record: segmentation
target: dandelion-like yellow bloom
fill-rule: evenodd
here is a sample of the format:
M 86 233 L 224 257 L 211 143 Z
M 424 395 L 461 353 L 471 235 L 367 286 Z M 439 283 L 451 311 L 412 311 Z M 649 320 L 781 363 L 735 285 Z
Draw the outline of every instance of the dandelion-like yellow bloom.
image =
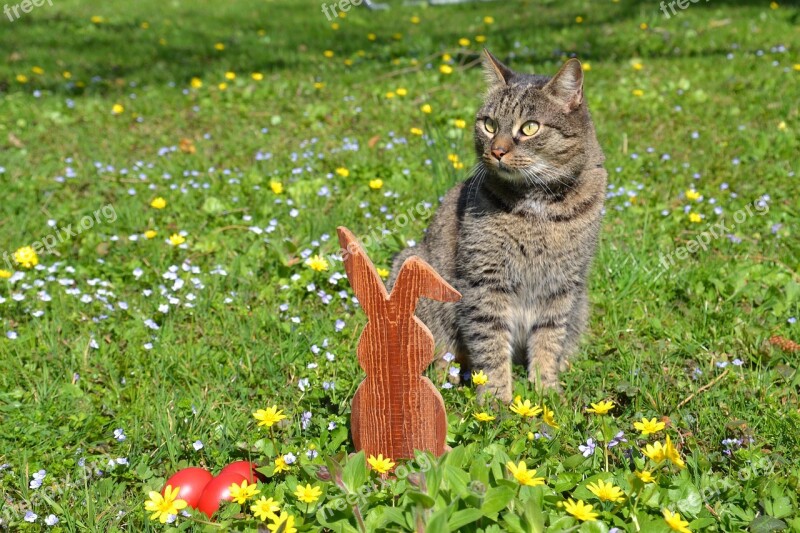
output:
M 691 189 L 685 191 L 685 195 L 687 199 L 693 201 L 698 200 L 701 196 L 701 194 L 695 190 Z
M 389 458 L 385 458 L 381 453 L 377 457 L 370 455 L 367 461 L 371 468 L 380 474 L 384 474 L 390 471 L 396 464 Z
M 560 426 L 555 422 L 554 416 L 554 412 L 544 405 L 542 405 L 542 420 L 549 426 L 555 429 L 559 429 Z
M 798 71 L 800 71 L 800 63 L 797 63 L 793 65 L 793 70 Z
M 227 90 L 228 86 L 228 84 L 224 82 L 220 83 L 217 86 L 220 91 L 224 91 Z
M 522 401 L 520 396 L 516 396 L 512 405 L 510 406 L 510 410 L 522 417 L 527 417 L 531 418 L 536 416 L 542 412 L 542 408 L 538 406 L 533 406 L 529 400 Z
M 423 130 L 419 128 L 415 127 L 413 127 L 410 129 L 410 133 L 414 135 L 421 136 L 423 135 Z
M 643 454 L 654 462 L 658 463 L 662 461 L 666 458 L 665 448 L 663 446 L 660 442 L 655 442 L 653 445 L 647 444 L 642 451 Z
M 652 472 L 648 471 L 638 471 L 634 474 L 644 483 L 652 483 L 656 481 L 657 480 L 653 477 Z
M 494 17 L 490 16 L 485 16 L 483 20 L 484 23 L 488 25 L 494 24 L 495 20 Z
M 69 71 L 65 71 L 61 74 L 64 78 L 65 79 L 71 79 L 72 77 L 72 73 Z
M 582 16 L 576 16 L 575 20 L 577 24 L 579 24 L 583 23 L 584 19 Z
M 671 529 L 679 532 L 680 533 L 691 533 L 691 531 L 688 527 L 689 522 L 682 520 L 682 519 L 679 513 L 673 513 L 667 509 L 663 509 L 662 512 L 664 519 Z
M 186 241 L 185 237 L 181 235 L 176 233 L 177 234 L 172 234 L 169 238 L 169 243 L 173 246 L 178 246 L 185 243 Z
M 377 37 L 375 33 L 370 33 L 367 35 L 367 39 L 370 41 L 374 41 L 378 38 Z
M 464 163 L 460 161 L 454 161 L 453 164 L 454 169 L 459 170 L 464 168 Z
M 280 515 L 272 517 L 273 523 L 266 526 L 269 531 L 276 532 L 280 529 L 281 533 L 297 533 L 297 529 L 295 526 L 295 518 L 291 515 L 281 511 Z
M 381 189 L 383 187 L 383 183 L 382 179 L 373 179 L 369 181 L 369 185 L 370 189 L 377 190 Z
M 486 42 L 487 39 L 485 35 L 476 35 L 474 39 L 477 43 L 482 43 Z
M 95 15 L 90 18 L 90 21 L 94 24 L 100 24 L 104 22 L 104 17 Z
M 195 89 L 200 89 L 203 85 L 203 83 L 201 79 L 197 77 L 193 77 L 190 82 L 190 86 Z
M 349 176 L 350 173 L 348 169 L 344 167 L 338 167 L 340 168 L 336 168 L 335 173 L 340 176 L 345 178 Z
M 488 422 L 494 420 L 495 420 L 496 417 L 485 412 L 479 412 L 473 414 L 474 418 L 480 422 Z
M 35 267 L 39 262 L 38 256 L 35 250 L 30 246 L 25 246 L 16 250 L 13 255 L 15 262 L 25 268 L 29 269 Z
M 689 214 L 689 218 L 690 222 L 694 223 L 698 223 L 702 222 L 702 216 L 699 214 L 693 212 Z
M 418 16 L 415 15 L 410 18 L 410 22 L 413 24 L 419 24 L 421 20 L 419 16 Z
M 280 509 L 278 503 L 272 498 L 266 498 L 262 496 L 250 506 L 250 510 L 257 519 L 264 521 L 268 519 L 274 520 L 276 517 L 275 513 L 277 513 Z
M 255 81 L 261 81 L 264 79 L 264 75 L 262 73 L 258 72 L 255 72 L 251 74 L 251 78 Z
M 16 77 L 16 81 L 21 84 L 24 84 L 28 82 L 28 78 L 26 75 L 22 74 L 17 74 Z
M 395 92 L 391 91 L 390 91 L 386 93 L 385 96 L 388 99 L 392 99 L 396 96 Z
M 44 70 L 40 67 L 39 66 L 35 66 L 31 68 L 31 71 L 35 74 L 40 75 L 44 74 Z
M 329 58 L 333 58 L 335 54 L 333 50 L 325 50 L 323 53 L 324 57 Z
M 582 500 L 574 501 L 570 498 L 564 503 L 564 507 L 567 512 L 579 520 L 582 521 L 596 520 L 599 515 L 593 511 L 593 506 L 589 504 L 585 504 Z
M 585 72 L 591 71 L 592 68 L 590 63 L 589 62 L 585 62 L 581 64 L 583 71 L 587 71 Z
M 639 63 L 638 61 L 631 64 L 632 68 L 637 71 L 641 70 L 645 67 L 644 66 L 640 61 Z
M 270 183 L 270 189 L 271 189 L 273 193 L 278 195 L 283 193 L 284 189 L 284 187 L 282 183 L 278 181 L 272 180 Z
M 12 276 L 12 272 L 2 269 L 0 269 L 0 279 L 7 279 L 11 277 Z
M 616 405 L 611 401 L 602 401 L 600 402 L 591 404 L 591 408 L 586 408 L 587 412 L 593 413 L 599 415 L 604 415 L 608 413 Z
M 654 434 L 666 428 L 665 422 L 659 421 L 654 417 L 650 420 L 644 417 L 643 417 L 641 422 L 635 422 L 634 425 L 635 429 L 639 430 L 641 434 L 646 436 L 649 435 Z
M 773 0 L 770 4 L 770 8 L 773 10 L 777 10 L 780 7 L 778 3 L 774 1 Z
M 537 470 L 528 470 L 525 461 L 521 461 L 519 464 L 515 464 L 513 461 L 509 461 L 506 465 L 508 469 L 514 477 L 521 485 L 534 486 L 544 485 L 544 477 L 536 477 Z
M 453 121 L 456 128 L 463 129 L 466 127 L 466 121 L 462 119 L 457 119 Z
M 445 64 L 441 65 L 440 65 L 439 69 L 442 74 L 448 75 L 452 73 L 453 72 L 453 68 L 449 65 Z
M 214 48 L 218 51 L 223 51 L 225 48 L 225 44 L 220 42 L 216 43 L 215 42 Z
M 681 458 L 679 453 L 672 443 L 672 441 L 668 435 L 666 438 L 666 443 L 664 447 L 664 456 L 677 467 L 682 469 L 685 468 L 685 463 Z
M 641 30 L 647 30 L 649 26 L 648 25 L 647 23 L 642 22 L 639 26 Z
M 472 383 L 479 386 L 484 385 L 488 382 L 488 376 L 481 370 L 477 372 L 473 372 L 471 377 Z
M 319 255 L 314 256 L 310 257 L 306 260 L 306 265 L 310 267 L 313 270 L 319 272 L 323 271 L 327 271 L 329 267 L 329 263 L 326 259 Z
M 230 485 L 229 490 L 232 500 L 238 504 L 242 505 L 249 499 L 261 493 L 256 483 L 249 483 L 246 479 L 242 481 L 241 485 L 234 483 Z
M 260 409 L 253 413 L 253 417 L 258 421 L 258 426 L 270 427 L 279 422 L 287 418 L 283 413 L 282 410 L 278 410 L 277 406 L 274 405 L 265 409 Z
M 224 76 L 227 80 L 232 81 L 236 79 L 236 75 L 235 72 L 229 71 L 227 71 Z
M 395 92 L 399 96 L 406 96 L 408 92 L 406 88 L 402 87 L 398 87 Z
M 166 207 L 167 203 L 165 199 L 161 197 L 157 197 L 151 201 L 150 206 L 155 209 L 163 209 Z
M 177 515 L 179 511 L 187 506 L 187 501 L 177 498 L 180 488 L 169 485 L 165 488 L 163 497 L 159 492 L 154 491 L 150 491 L 148 495 L 150 499 L 145 502 L 145 509 L 152 512 L 150 520 L 158 520 L 163 524 L 167 522 L 170 515 Z
M 157 236 L 157 232 L 154 230 L 148 230 L 144 232 L 144 235 L 147 240 L 155 238 Z
M 467 38 L 460 38 L 458 41 L 459 46 L 464 47 L 468 47 L 471 43 L 469 39 Z
M 636 97 L 641 97 L 644 95 L 644 91 L 641 89 L 635 89 L 632 91 L 632 95 Z
M 112 106 L 112 114 L 117 115 L 122 114 L 124 111 L 124 106 L 118 103 L 117 103 Z
M 314 88 L 318 90 L 320 90 L 324 88 L 325 86 L 326 85 L 322 82 L 315 82 L 314 84 Z
M 376 269 L 376 270 L 380 277 L 385 279 L 389 276 L 390 272 L 388 269 L 382 268 L 380 267 Z
M 309 484 L 304 485 L 306 486 L 298 485 L 294 494 L 299 500 L 305 503 L 313 503 L 317 501 L 322 494 L 321 488 L 317 486 L 313 486 Z
M 274 473 L 278 473 L 290 470 L 289 465 L 287 465 L 283 457 L 284 456 L 277 456 L 274 462 Z
M 595 483 L 590 483 L 586 485 L 587 489 L 597 496 L 602 501 L 620 502 L 625 500 L 624 492 L 618 487 L 612 483 L 608 483 L 602 480 L 599 480 Z

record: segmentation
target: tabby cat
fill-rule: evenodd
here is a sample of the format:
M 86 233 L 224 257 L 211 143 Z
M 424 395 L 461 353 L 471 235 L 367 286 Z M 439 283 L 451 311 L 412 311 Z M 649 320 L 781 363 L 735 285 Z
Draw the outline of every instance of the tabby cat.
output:
M 558 374 L 577 347 L 588 316 L 587 275 L 596 251 L 603 212 L 607 175 L 603 167 L 604 159 L 583 94 L 583 68 L 577 59 L 569 59 L 554 77 L 515 73 L 485 50 L 484 68 L 490 87 L 475 122 L 474 135 L 478 162 L 470 178 L 449 191 L 434 216 L 421 245 L 403 250 L 394 261 L 390 287 L 404 260 L 414 254 L 425 259 L 464 296 L 455 304 L 422 299 L 416 312 L 443 348 L 455 354 L 463 368 L 485 372 L 489 381 L 481 389 L 508 403 L 512 396 L 512 362 L 527 365 L 529 379 L 543 386 L 560 390 Z

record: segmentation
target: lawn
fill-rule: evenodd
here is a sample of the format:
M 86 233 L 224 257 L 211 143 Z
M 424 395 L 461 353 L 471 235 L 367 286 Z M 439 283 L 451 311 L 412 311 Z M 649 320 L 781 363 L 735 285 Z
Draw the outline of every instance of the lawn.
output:
M 194 511 L 164 526 L 145 509 L 145 500 L 179 469 L 198 465 L 214 472 L 242 458 L 261 465 L 260 496 L 272 497 L 300 531 L 668 531 L 679 528 L 676 512 L 691 531 L 799 531 L 800 377 L 800 248 L 797 192 L 800 119 L 800 8 L 768 1 L 690 2 L 667 17 L 654 0 L 476 2 L 457 6 L 401 6 L 375 13 L 359 7 L 329 21 L 317 0 L 87 2 L 54 0 L 14 19 L 0 14 L 0 179 L 4 192 L 0 216 L 0 529 L 70 531 L 256 530 L 253 502 L 225 504 L 212 522 Z M 354 353 L 366 317 L 354 301 L 337 253 L 336 226 L 345 225 L 362 238 L 376 266 L 384 270 L 408 241 L 419 241 L 442 193 L 467 176 L 475 161 L 471 127 L 485 87 L 478 63 L 484 46 L 516 70 L 552 74 L 572 54 L 584 61 L 585 92 L 606 157 L 610 183 L 600 248 L 591 279 L 592 319 L 582 349 L 562 376 L 563 394 L 536 392 L 519 371 L 514 393 L 547 411 L 529 417 L 477 399 L 472 385 L 451 386 L 445 371 L 429 370 L 447 406 L 449 453 L 438 461 L 423 455 L 406 467 L 415 474 L 382 481 L 354 451 L 348 428 L 351 398 L 363 375 Z M 288 418 L 268 428 L 258 426 L 253 413 L 275 405 Z M 323 490 L 318 500 L 304 504 L 294 493 L 307 483 Z M 607 415 L 586 411 L 602 400 L 614 403 Z M 542 485 L 518 471 L 519 461 L 536 470 Z M 649 436 L 633 426 L 648 418 Z M 622 491 L 597 490 L 600 479 Z

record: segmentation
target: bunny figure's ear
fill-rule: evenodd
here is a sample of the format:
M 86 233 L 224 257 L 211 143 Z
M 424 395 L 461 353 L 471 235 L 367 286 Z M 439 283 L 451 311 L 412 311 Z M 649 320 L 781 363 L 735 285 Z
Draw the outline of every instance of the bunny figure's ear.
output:
M 343 259 L 348 280 L 360 304 L 370 318 L 378 305 L 383 305 L 390 297 L 374 265 L 355 236 L 346 227 L 340 226 L 337 230 Z
M 454 302 L 460 300 L 461 294 L 446 281 L 426 262 L 418 256 L 411 256 L 403 263 L 393 288 L 391 298 L 408 291 L 413 291 L 413 294 L 403 295 L 413 302 L 412 313 L 416 306 L 416 300 L 421 297 L 432 299 L 444 302 Z M 406 300 L 403 296 L 397 299 Z

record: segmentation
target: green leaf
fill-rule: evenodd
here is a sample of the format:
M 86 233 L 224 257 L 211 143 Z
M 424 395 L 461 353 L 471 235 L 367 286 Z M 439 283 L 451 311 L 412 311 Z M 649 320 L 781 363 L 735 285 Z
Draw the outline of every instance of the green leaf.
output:
M 406 496 L 413 501 L 421 505 L 425 508 L 428 509 L 432 508 L 435 504 L 435 500 L 430 495 L 426 494 L 416 491 L 406 491 Z
M 362 451 L 349 458 L 343 470 L 342 477 L 343 482 L 350 492 L 357 492 L 365 484 L 368 479 L 368 473 L 366 465 L 365 453 Z
M 702 497 L 698 489 L 692 483 L 688 476 L 682 478 L 679 482 L 677 488 L 668 490 L 668 496 L 670 500 L 675 502 L 679 511 L 685 515 L 696 516 L 703 509 L 703 502 Z
M 758 517 L 750 523 L 750 529 L 751 533 L 769 533 L 775 531 L 781 531 L 786 528 L 786 524 L 781 520 L 767 515 L 763 515 Z
M 431 516 L 429 520 L 426 521 L 425 528 L 425 533 L 449 533 L 450 529 L 447 521 L 448 509 L 442 509 Z
M 447 522 L 448 527 L 452 530 L 457 530 L 463 526 L 479 520 L 483 515 L 481 510 L 473 508 L 458 510 L 451 516 Z
M 484 516 L 494 515 L 506 507 L 515 496 L 515 491 L 505 486 L 500 486 L 496 487 L 492 487 L 486 492 L 481 510 Z

